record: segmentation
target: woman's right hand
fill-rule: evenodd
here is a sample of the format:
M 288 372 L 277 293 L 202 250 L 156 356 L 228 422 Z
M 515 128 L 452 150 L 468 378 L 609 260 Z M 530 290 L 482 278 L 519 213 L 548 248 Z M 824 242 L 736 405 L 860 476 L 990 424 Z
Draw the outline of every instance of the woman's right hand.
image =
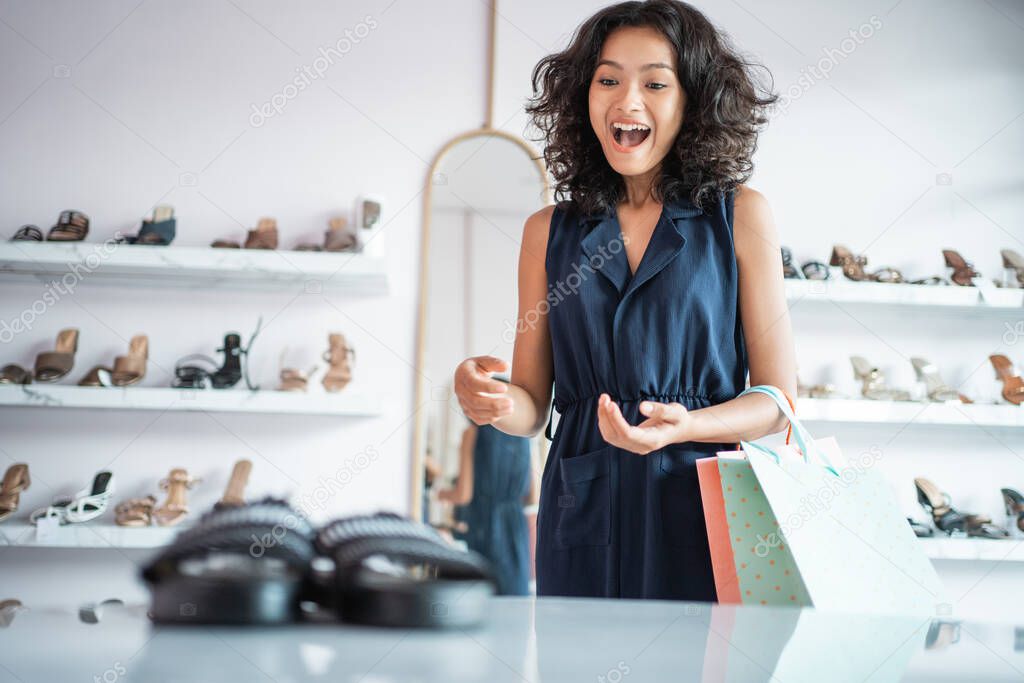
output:
M 477 425 L 490 424 L 513 412 L 513 400 L 507 396 L 509 385 L 491 377 L 492 373 L 508 371 L 509 365 L 505 360 L 490 356 L 477 356 L 465 360 L 457 367 L 454 377 L 454 390 L 464 414 Z

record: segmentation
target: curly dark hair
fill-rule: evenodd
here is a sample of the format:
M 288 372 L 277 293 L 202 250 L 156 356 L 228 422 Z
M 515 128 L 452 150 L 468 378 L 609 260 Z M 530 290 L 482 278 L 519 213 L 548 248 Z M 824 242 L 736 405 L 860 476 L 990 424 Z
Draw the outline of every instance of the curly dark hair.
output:
M 576 31 L 566 50 L 543 58 L 532 71 L 533 96 L 525 109 L 542 135 L 538 140 L 544 144 L 543 157 L 555 181 L 556 199 L 571 199 L 585 215 L 614 207 L 625 198 L 625 182 L 608 163 L 589 119 L 589 90 L 604 41 L 613 30 L 622 27 L 650 27 L 662 32 L 676 53 L 676 71 L 687 98 L 681 129 L 661 168 L 661 177 L 653 191 L 660 202 L 687 196 L 697 206 L 706 207 L 712 199 L 748 180 L 753 170 L 752 158 L 760 130 L 767 121 L 766 109 L 777 100 L 768 70 L 767 88 L 754 77 L 754 69 L 765 67 L 743 59 L 725 34 L 716 29 L 700 11 L 679 0 L 628 1 L 605 8 L 584 22 Z

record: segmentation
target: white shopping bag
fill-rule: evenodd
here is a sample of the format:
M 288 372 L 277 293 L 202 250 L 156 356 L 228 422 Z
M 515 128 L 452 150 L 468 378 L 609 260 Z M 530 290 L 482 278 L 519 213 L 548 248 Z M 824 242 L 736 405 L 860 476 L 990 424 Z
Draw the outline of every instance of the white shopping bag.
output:
M 759 392 L 771 396 L 790 420 L 799 452 L 787 445 L 773 448 L 744 441 L 741 445 L 778 523 L 778 533 L 757 539 L 768 547 L 783 545 L 790 550 L 814 608 L 864 613 L 912 615 L 947 615 L 949 608 L 940 580 L 912 530 L 901 513 L 883 476 L 874 468 L 878 458 L 867 457 L 853 462 L 843 458 L 834 439 L 814 441 L 793 414 L 782 392 L 771 386 L 754 386 L 743 393 Z

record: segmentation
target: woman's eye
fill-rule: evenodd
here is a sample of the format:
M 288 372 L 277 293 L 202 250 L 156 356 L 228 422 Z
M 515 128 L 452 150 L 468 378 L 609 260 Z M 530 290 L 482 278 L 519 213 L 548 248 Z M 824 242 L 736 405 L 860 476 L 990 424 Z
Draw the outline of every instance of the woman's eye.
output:
M 666 84 L 660 83 L 649 83 L 648 86 L 649 87 L 656 90 L 659 90 L 664 88 L 667 87 Z
M 601 78 L 597 80 L 601 85 L 608 86 L 612 86 L 618 83 L 613 79 L 605 78 Z

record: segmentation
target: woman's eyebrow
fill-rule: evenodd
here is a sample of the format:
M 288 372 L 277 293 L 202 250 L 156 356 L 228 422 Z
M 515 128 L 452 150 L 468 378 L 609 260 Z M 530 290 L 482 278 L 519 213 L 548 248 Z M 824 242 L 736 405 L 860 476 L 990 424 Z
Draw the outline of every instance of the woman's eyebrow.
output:
M 674 68 L 668 64 L 659 62 L 657 63 L 651 63 L 643 65 L 640 70 L 644 71 L 661 68 L 662 69 L 667 69 L 674 72 Z M 605 59 L 598 62 L 597 66 L 607 65 L 621 70 L 625 68 L 620 64 L 611 60 Z

